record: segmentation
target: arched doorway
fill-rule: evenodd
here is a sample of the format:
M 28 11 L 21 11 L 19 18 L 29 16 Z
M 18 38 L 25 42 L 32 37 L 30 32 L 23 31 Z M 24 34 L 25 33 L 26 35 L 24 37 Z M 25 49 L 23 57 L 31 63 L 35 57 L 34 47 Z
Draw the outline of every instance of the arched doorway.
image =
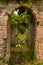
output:
M 10 17 L 10 24 L 9 22 L 10 26 L 10 31 L 11 29 L 10 36 L 10 44 L 11 52 L 11 56 L 9 62 L 10 65 L 14 65 L 19 64 L 21 65 L 22 64 L 26 65 L 24 64 L 29 61 L 34 59 L 35 55 L 34 53 L 35 51 L 35 19 L 33 14 L 31 10 L 26 7 L 22 6 L 20 7 L 16 9 L 15 8 L 15 12 L 14 10 Z

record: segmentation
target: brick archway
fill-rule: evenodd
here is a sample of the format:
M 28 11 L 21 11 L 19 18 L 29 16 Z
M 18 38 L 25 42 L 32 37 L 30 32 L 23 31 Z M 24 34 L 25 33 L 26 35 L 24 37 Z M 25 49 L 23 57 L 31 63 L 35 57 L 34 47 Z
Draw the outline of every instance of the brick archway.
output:
M 17 4 L 12 3 L 8 5 L 7 5 L 5 9 L 4 8 L 4 13 L 2 19 L 3 17 L 2 25 L 4 20 L 4 26 L 6 26 L 2 29 L 6 32 L 3 33 L 4 37 L 3 35 L 3 39 L 6 39 L 4 38 L 8 39 L 8 33 L 7 35 L 8 30 L 7 32 L 7 27 L 9 16 L 15 9 L 21 6 L 26 6 L 26 7 L 31 9 L 33 14 L 35 18 L 36 26 L 36 36 L 35 45 L 35 49 L 36 55 L 38 59 L 43 59 L 41 54 L 39 53 L 42 53 L 38 51 L 40 51 L 40 46 L 39 48 L 40 45 L 39 40 L 41 40 L 37 37 L 40 36 L 37 34 L 41 34 L 40 33 L 38 29 L 40 29 L 40 24 L 39 25 L 37 28 L 37 22 L 39 22 L 40 23 L 41 19 L 40 18 L 40 14 L 38 10 L 32 3 L 28 4 L 21 4 L 15 3 Z M 8 44 L 8 45 L 6 45 L 6 50 L 7 50 L 6 53 L 6 59 L 8 56 L 9 50 L 8 49 L 9 45 L 9 42 L 7 40 L 7 43 L 5 44 Z M 42 32 L 42 27 L 41 30 Z M 38 49 L 37 47 L 38 45 Z M 38 41 L 37 42 L 37 40 L 38 40 Z
M 38 9 L 31 3 L 29 5 L 28 4 L 18 4 L 16 3 L 16 6 L 14 4 L 9 5 L 8 9 L 7 9 L 7 13 L 10 15 L 15 9 L 21 6 L 24 6 L 31 9 L 32 10 L 32 12 L 35 18 L 35 22 L 36 23 L 35 26 L 36 26 L 35 52 L 37 59 L 40 59 L 41 60 L 43 59 L 43 55 L 42 55 L 43 54 L 43 49 L 41 50 L 41 48 L 42 46 L 40 46 L 41 45 L 42 41 L 39 41 L 42 40 L 40 38 L 42 37 L 42 34 L 41 34 L 42 32 L 41 33 L 39 32 L 39 28 L 42 31 L 43 28 L 42 28 L 42 26 L 41 26 L 41 14 L 39 12 Z M 14 5 L 14 6 L 13 6 Z M 10 9 L 10 10 L 9 9 Z M 8 11 L 9 10 L 9 11 Z M 41 27 L 41 28 L 40 28 Z M 40 35 L 39 35 L 40 34 Z

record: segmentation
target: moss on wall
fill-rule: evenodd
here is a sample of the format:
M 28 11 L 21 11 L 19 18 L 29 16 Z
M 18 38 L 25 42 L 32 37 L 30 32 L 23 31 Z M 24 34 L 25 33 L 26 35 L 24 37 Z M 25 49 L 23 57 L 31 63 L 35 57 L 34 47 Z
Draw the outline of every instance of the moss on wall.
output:
M 2 2 L 8 4 L 10 2 L 14 2 L 21 3 L 25 3 L 28 2 L 26 3 L 35 2 L 33 3 L 37 2 L 40 2 L 42 0 L 0 0 L 0 2 Z

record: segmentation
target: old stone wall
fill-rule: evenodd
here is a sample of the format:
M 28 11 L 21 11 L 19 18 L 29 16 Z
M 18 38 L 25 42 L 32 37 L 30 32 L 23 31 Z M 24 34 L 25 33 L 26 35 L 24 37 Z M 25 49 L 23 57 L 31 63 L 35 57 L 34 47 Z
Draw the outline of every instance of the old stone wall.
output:
M 7 5 L 0 4 L 0 59 L 4 58 L 2 57 L 9 58 L 10 52 L 10 47 L 8 46 L 10 46 L 9 42 L 10 44 L 9 39 L 10 38 L 9 33 L 10 33 L 8 29 L 9 29 L 8 25 L 9 21 L 8 22 L 9 18 L 9 15 L 17 8 L 21 6 L 25 6 L 31 9 L 33 14 L 35 18 L 35 20 L 36 26 L 35 24 L 36 28 L 36 33 L 35 46 L 35 52 L 37 59 L 42 60 L 43 58 L 43 1 L 37 4 L 36 5 L 31 3 L 29 4 L 25 3 L 27 4 L 23 3 L 25 4 L 12 3 L 10 3 Z

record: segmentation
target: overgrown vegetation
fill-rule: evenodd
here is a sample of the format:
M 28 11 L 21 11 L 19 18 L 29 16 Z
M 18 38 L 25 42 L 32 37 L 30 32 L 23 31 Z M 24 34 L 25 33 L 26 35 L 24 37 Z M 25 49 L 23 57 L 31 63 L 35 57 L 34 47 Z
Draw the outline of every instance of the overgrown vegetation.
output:
M 29 28 L 33 21 L 32 19 L 35 19 L 31 16 L 33 15 L 29 13 L 31 12 L 26 11 L 29 9 L 23 9 L 25 8 L 22 9 L 21 7 L 21 10 L 16 9 L 19 11 L 17 13 L 17 10 L 15 15 L 15 11 L 11 14 L 10 19 L 10 23 L 11 33 L 10 37 L 11 36 L 10 44 L 11 46 L 11 56 L 9 61 L 9 65 L 13 65 L 16 64 L 14 65 L 18 64 L 23 65 L 21 64 L 25 65 L 25 61 L 26 63 L 32 61 L 33 61 L 35 57 L 34 50 L 35 49 L 30 49 L 30 44 L 29 40 L 30 34 L 30 29 Z M 24 10 L 23 12 L 21 11 Z M 32 44 L 33 44 L 33 43 L 32 42 Z
M 30 21 L 31 23 L 30 15 L 31 17 L 30 13 L 29 16 L 27 12 L 26 14 L 26 10 L 23 14 L 15 16 L 17 15 L 13 14 L 11 16 L 11 24 L 10 22 L 11 27 L 18 26 L 19 29 L 23 29 L 23 31 L 25 27 L 28 27 L 29 23 Z M 20 26 L 20 27 L 19 28 L 19 26 Z

